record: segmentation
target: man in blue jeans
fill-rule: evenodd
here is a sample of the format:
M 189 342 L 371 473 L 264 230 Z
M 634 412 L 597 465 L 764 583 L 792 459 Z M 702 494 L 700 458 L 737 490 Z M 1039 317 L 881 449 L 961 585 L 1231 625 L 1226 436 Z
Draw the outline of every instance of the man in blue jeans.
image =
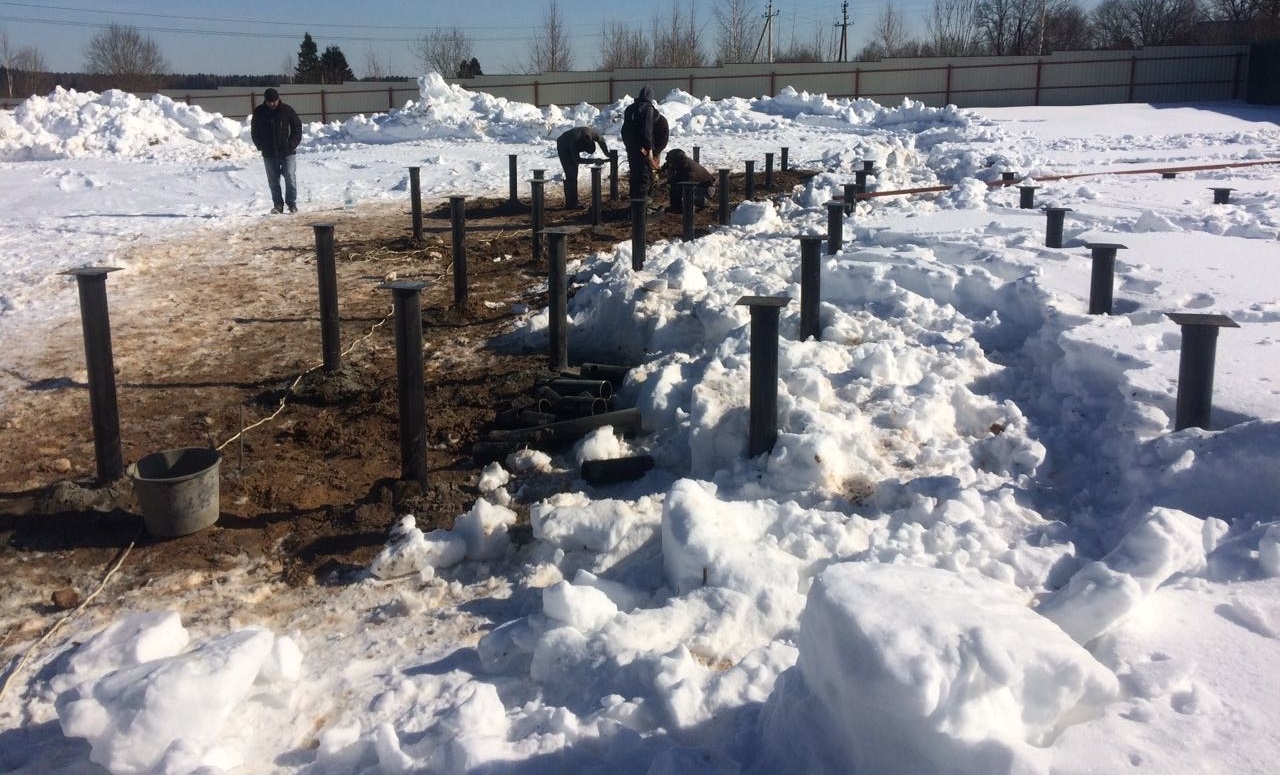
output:
M 261 152 L 273 201 L 272 214 L 280 214 L 287 208 L 291 214 L 297 211 L 295 151 L 301 140 L 302 126 L 298 115 L 294 109 L 281 101 L 275 88 L 267 88 L 264 94 L 264 102 L 254 109 L 251 119 L 251 134 L 255 147 Z M 284 178 L 284 189 L 282 194 L 280 177 Z

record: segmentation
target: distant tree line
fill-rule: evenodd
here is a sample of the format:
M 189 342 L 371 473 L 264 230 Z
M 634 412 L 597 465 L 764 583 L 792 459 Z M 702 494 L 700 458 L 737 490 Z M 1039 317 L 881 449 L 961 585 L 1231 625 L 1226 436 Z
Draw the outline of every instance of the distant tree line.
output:
M 708 24 L 696 20 L 694 0 L 673 0 L 668 12 L 655 14 L 647 28 L 615 21 L 604 21 L 593 68 L 696 67 L 728 63 L 779 62 L 872 61 L 888 57 L 1046 54 L 1061 50 L 1128 49 L 1147 46 L 1208 43 L 1242 43 L 1280 39 L 1280 0 L 1103 0 L 1090 11 L 1078 0 L 935 0 L 923 17 L 923 35 L 912 36 L 906 16 L 889 0 L 870 18 L 859 21 L 870 37 L 857 53 L 836 50 L 848 36 L 832 32 L 852 25 L 851 20 L 817 23 L 809 33 L 792 29 L 786 37 L 775 33 L 763 0 L 716 0 Z M 49 72 L 37 47 L 12 45 L 0 28 L 0 87 L 9 99 L 47 93 L 57 84 L 75 90 L 96 91 L 117 88 L 138 92 L 235 86 L 263 87 L 280 83 L 337 84 L 357 79 L 343 51 L 333 44 L 321 51 L 317 42 L 306 32 L 295 57 L 286 55 L 278 74 L 247 75 L 172 74 L 156 42 L 133 27 L 112 24 L 92 37 L 84 50 L 85 70 L 79 73 Z M 436 71 L 448 77 L 468 78 L 483 74 L 472 37 L 462 28 L 434 28 L 408 46 L 423 71 Z M 530 43 L 527 61 L 515 66 L 526 73 L 574 70 L 576 52 L 558 0 L 548 0 Z M 371 47 L 364 59 L 365 80 L 408 80 L 391 73 Z

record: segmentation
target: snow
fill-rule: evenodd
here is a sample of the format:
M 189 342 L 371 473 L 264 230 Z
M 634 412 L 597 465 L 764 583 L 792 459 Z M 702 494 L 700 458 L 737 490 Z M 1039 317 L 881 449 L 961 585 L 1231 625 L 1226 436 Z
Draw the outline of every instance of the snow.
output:
M 1280 159 L 1280 109 L 1235 103 L 958 110 L 833 99 L 787 89 L 772 97 L 707 101 L 676 91 L 662 99 L 676 147 L 699 145 L 704 163 L 735 168 L 785 146 L 795 167 L 825 169 L 800 191 L 736 207 L 731 224 L 695 241 L 651 244 L 643 271 L 631 272 L 629 241 L 571 263 L 570 352 L 579 359 L 633 365 L 619 399 L 640 409 L 647 434 L 627 441 L 597 430 L 561 459 L 526 451 L 482 471 L 479 501 L 448 530 L 425 533 L 405 514 L 371 567 L 353 582 L 290 592 L 248 568 L 209 587 L 198 579 L 112 602 L 108 621 L 86 614 L 39 651 L 0 700 L 0 766 L 23 773 L 678 773 L 902 773 L 1273 772 L 1280 750 L 1273 720 L 1280 714 L 1280 476 L 1276 365 L 1280 169 L 1269 163 L 1159 175 L 1050 176 Z M 113 265 L 121 246 L 269 221 L 270 202 L 244 116 L 221 117 L 165 99 L 58 91 L 1 115 L 0 329 L 9 370 L 37 355 L 44 331 L 76 321 L 75 296 L 57 272 L 87 263 Z M 358 203 L 402 201 L 415 164 L 426 196 L 505 193 L 509 153 L 557 178 L 553 139 L 572 124 L 593 123 L 615 144 L 623 105 L 537 108 L 462 90 L 428 74 L 418 100 L 387 114 L 307 127 L 298 162 L 303 214 L 336 211 L 349 189 Z M 870 198 L 843 221 L 844 250 L 822 258 L 821 339 L 799 341 L 799 234 L 825 234 L 827 207 L 866 157 L 878 160 L 872 190 L 950 186 L 938 195 Z M 750 327 L 739 297 L 789 296 L 780 316 L 777 442 L 768 455 L 747 459 Z M 1174 431 L 1181 332 L 1165 312 L 1221 313 L 1241 324 L 1218 337 L 1212 428 Z M 545 494 L 509 489 L 530 472 L 572 480 L 581 461 L 649 454 L 657 465 L 637 482 Z M 1044 215 L 1019 208 L 1017 189 L 987 186 L 1006 169 L 1035 180 L 1037 203 L 1068 207 L 1063 248 L 1043 247 Z M 1119 242 L 1113 315 L 1089 315 L 1090 242 Z M 548 314 L 531 309 L 504 340 L 508 346 L 545 347 Z M 515 499 L 531 500 L 532 543 L 511 541 Z M 35 636 L 20 633 L 2 647 L 11 667 Z M 1231 204 L 1213 205 L 1212 186 L 1233 187 Z M 116 315 L 146 298 L 115 295 Z M 147 268 L 125 261 L 113 284 Z M 0 408 L 18 383 L 3 377 Z

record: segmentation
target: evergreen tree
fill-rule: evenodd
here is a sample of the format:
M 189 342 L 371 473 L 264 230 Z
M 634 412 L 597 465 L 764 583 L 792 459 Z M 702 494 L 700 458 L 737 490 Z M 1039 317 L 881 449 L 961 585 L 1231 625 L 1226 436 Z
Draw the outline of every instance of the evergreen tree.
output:
M 483 74 L 480 64 L 477 58 L 473 57 L 468 61 L 463 59 L 459 64 L 457 74 L 457 78 L 472 78 Z
M 321 83 L 321 61 L 318 55 L 318 47 L 309 33 L 304 33 L 304 39 L 299 50 L 295 71 L 295 82 L 300 83 Z
M 329 84 L 340 84 L 348 80 L 356 80 L 355 76 L 348 64 L 345 56 L 337 46 L 328 46 L 320 57 L 319 64 L 320 77 L 319 82 Z

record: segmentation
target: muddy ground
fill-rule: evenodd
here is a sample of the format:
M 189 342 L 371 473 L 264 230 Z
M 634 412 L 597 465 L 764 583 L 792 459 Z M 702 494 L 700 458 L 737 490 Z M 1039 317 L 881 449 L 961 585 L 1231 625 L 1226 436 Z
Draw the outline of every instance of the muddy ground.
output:
M 468 305 L 455 309 L 448 203 L 427 203 L 421 241 L 413 240 L 409 202 L 257 219 L 160 243 L 119 246 L 109 263 L 132 270 L 107 277 L 123 458 L 126 464 L 158 450 L 192 446 L 220 448 L 220 517 L 214 526 L 184 537 L 161 539 L 147 533 L 127 478 L 108 487 L 97 483 L 83 340 L 78 318 L 51 332 L 38 362 L 6 365 L 0 385 L 8 390 L 10 409 L 0 421 L 0 575 L 8 589 L 38 587 L 44 613 L 76 605 L 94 579 L 132 544 L 129 561 L 112 581 L 113 589 L 136 588 L 177 571 L 216 572 L 251 560 L 271 568 L 290 584 L 312 584 L 369 563 L 400 513 L 415 513 L 420 528 L 447 527 L 477 499 L 478 473 L 487 459 L 473 453 L 473 443 L 494 428 L 496 413 L 525 404 L 536 379 L 547 376 L 547 352 L 500 352 L 492 342 L 511 329 L 522 309 L 546 306 L 546 269 L 534 262 L 528 203 L 472 198 L 466 202 Z M 378 285 L 390 279 L 421 279 L 429 481 L 425 493 L 402 481 L 392 293 Z M 341 380 L 323 370 L 313 223 L 334 222 L 342 355 Z M 593 228 L 588 210 L 564 210 L 558 183 L 547 186 L 547 226 L 585 226 L 568 240 L 570 258 L 631 240 L 629 204 L 604 198 L 602 224 Z M 683 227 L 679 213 L 650 215 L 649 241 L 679 238 Z M 812 173 L 778 172 L 773 190 L 757 189 L 757 199 L 789 191 Z M 714 228 L 718 216 L 714 201 L 697 215 L 697 234 Z M 731 185 L 731 202 L 743 199 L 741 177 Z M 317 386 L 342 388 L 326 396 Z

